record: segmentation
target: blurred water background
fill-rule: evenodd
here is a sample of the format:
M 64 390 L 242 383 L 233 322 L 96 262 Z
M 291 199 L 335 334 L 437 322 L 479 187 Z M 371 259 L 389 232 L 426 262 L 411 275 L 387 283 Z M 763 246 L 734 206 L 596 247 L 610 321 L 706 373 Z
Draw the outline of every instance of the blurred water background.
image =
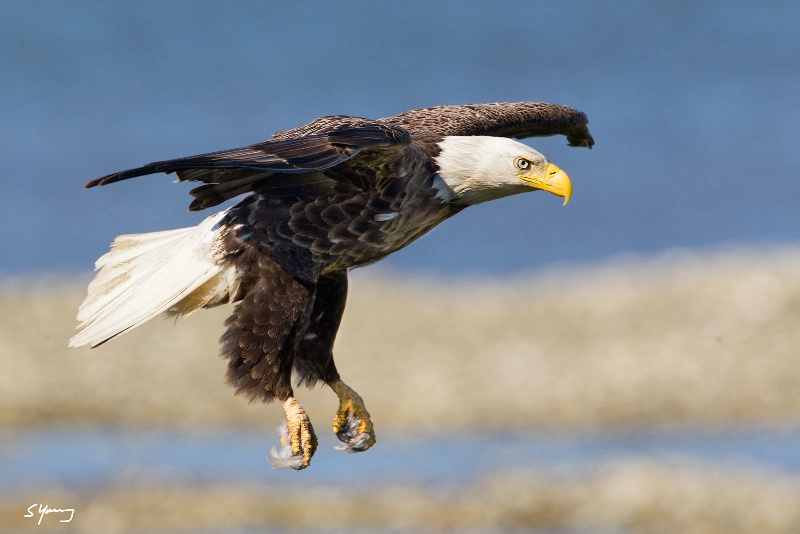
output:
M 565 103 L 586 111 L 597 145 L 593 151 L 570 149 L 561 137 L 528 141 L 573 176 L 575 193 L 568 209 L 544 195 L 515 197 L 472 209 L 386 262 L 387 266 L 431 272 L 511 272 L 558 262 L 590 261 L 621 253 L 650 252 L 672 247 L 704 247 L 729 242 L 796 242 L 800 236 L 796 222 L 800 159 L 795 132 L 800 116 L 797 89 L 800 85 L 800 4 L 788 1 L 754 5 L 739 1 L 558 3 L 536 2 L 344 2 L 333 5 L 281 2 L 62 2 L 5 0 L 0 17 L 0 158 L 8 191 L 0 199 L 0 208 L 15 230 L 0 234 L 0 273 L 85 271 L 115 235 L 193 225 L 207 214 L 187 214 L 189 184 L 175 185 L 166 176 L 154 176 L 88 192 L 80 186 L 91 178 L 144 163 L 245 145 L 329 113 L 381 118 L 409 109 L 440 104 L 535 100 Z
M 798 243 L 800 84 L 800 3 L 787 1 L 565 2 L 336 2 L 197 1 L 77 2 L 3 0 L 0 4 L 0 155 L 6 192 L 0 198 L 7 230 L 0 234 L 0 433 L 0 525 L 19 532 L 547 532 L 593 534 L 655 532 L 800 533 L 800 389 Z M 213 357 L 225 309 L 175 325 L 157 322 L 97 351 L 68 351 L 64 346 L 94 261 L 117 235 L 194 225 L 208 213 L 187 213 L 190 186 L 159 175 L 87 191 L 80 186 L 91 178 L 152 161 L 247 145 L 329 113 L 379 118 L 423 106 L 517 100 L 562 102 L 586 111 L 597 144 L 592 151 L 567 147 L 564 138 L 527 139 L 573 178 L 574 196 L 567 208 L 550 195 L 521 195 L 469 209 L 389 259 L 353 276 L 353 294 L 337 348 L 337 359 L 375 417 L 380 443 L 367 454 L 348 456 L 333 453 L 326 426 L 336 407 L 327 389 L 301 393 L 324 444 L 306 473 L 270 471 L 265 458 L 281 408 L 248 405 L 221 384 L 225 363 Z M 40 527 L 23 515 L 29 505 L 46 501 L 53 507 L 76 507 L 76 518 L 69 525 L 47 516 Z

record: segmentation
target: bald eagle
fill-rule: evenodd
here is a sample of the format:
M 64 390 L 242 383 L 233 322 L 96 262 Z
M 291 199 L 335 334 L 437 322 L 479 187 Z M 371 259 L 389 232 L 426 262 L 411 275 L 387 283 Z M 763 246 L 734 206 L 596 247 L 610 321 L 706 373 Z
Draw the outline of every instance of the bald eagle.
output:
M 566 106 L 546 103 L 520 102 L 435 107 L 408 111 L 392 117 L 374 120 L 348 116 L 327 116 L 290 130 L 276 133 L 272 139 L 246 147 L 154 163 L 88 181 L 87 188 L 156 173 L 177 173 L 178 180 L 204 183 L 191 191 L 190 211 L 206 209 L 246 193 L 241 202 L 204 220 L 197 227 L 117 237 L 110 250 L 96 262 L 98 272 L 78 313 L 80 331 L 70 341 L 70 346 L 98 346 L 163 313 L 180 316 L 225 303 L 236 303 L 220 342 L 222 356 L 228 360 L 227 382 L 251 401 L 281 401 L 286 414 L 282 451 L 272 451 L 272 465 L 307 468 L 318 444 L 309 418 L 295 398 L 291 381 L 293 373 L 300 385 L 312 386 L 321 380 L 335 392 L 340 402 L 332 427 L 346 451 L 367 451 L 376 442 L 372 421 L 361 397 L 340 379 L 331 351 L 345 306 L 348 270 L 380 259 L 405 246 L 468 206 L 527 191 L 544 190 L 569 200 L 572 187 L 568 175 L 535 150 L 512 139 L 562 134 L 571 146 L 593 147 L 585 113 Z

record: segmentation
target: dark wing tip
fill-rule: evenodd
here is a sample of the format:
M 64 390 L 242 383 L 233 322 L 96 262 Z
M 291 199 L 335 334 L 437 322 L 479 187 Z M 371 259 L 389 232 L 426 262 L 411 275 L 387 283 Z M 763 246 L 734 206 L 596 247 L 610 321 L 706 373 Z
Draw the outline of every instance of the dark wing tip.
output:
M 570 134 L 567 137 L 568 142 L 569 146 L 578 147 L 582 147 L 586 148 L 591 149 L 595 143 L 593 138 L 587 131 L 585 134 L 577 136 Z
M 90 181 L 84 184 L 84 188 L 88 189 L 96 186 L 100 186 L 105 185 L 123 180 L 120 176 L 123 173 L 115 173 L 115 174 L 104 176 Z
M 88 189 L 93 187 L 106 185 L 132 178 L 160 172 L 170 173 L 171 171 L 167 169 L 164 170 L 160 169 L 161 163 L 152 163 L 138 168 L 122 171 L 94 179 L 84 184 L 84 188 Z
M 567 137 L 569 146 L 586 148 L 591 149 L 595 143 L 593 138 L 588 129 L 588 119 L 585 113 L 575 110 L 571 118 L 574 125 L 564 132 Z
M 568 124 L 563 132 L 567 138 L 569 146 L 586 148 L 591 149 L 595 142 L 588 129 L 588 118 L 585 113 L 579 110 L 565 106 L 561 106 L 565 109 L 568 120 Z
M 194 199 L 189 206 L 188 211 L 192 212 L 201 211 L 209 207 L 220 204 L 219 202 L 211 204 L 207 204 L 205 200 Z

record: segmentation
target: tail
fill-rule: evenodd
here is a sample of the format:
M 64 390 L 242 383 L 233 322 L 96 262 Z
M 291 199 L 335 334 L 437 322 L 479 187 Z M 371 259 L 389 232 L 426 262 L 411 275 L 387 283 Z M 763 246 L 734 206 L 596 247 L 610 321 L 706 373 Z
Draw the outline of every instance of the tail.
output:
M 227 227 L 218 225 L 226 211 L 205 219 L 199 226 L 160 232 L 118 236 L 110 251 L 97 260 L 95 269 L 100 271 L 89 285 L 87 297 L 80 306 L 77 318 L 81 323 L 78 327 L 81 331 L 68 342 L 71 347 L 87 345 L 95 347 L 142 324 L 164 312 L 175 315 L 186 315 L 199 309 L 224 303 L 238 291 L 238 274 L 232 264 L 224 264 L 214 255 L 219 248 L 221 234 Z

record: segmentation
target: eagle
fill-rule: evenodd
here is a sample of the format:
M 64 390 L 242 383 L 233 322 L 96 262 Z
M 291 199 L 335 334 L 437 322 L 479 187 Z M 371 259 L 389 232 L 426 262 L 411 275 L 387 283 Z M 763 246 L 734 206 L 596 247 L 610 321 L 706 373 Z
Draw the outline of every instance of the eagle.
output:
M 161 314 L 184 316 L 200 309 L 235 302 L 220 342 L 220 355 L 229 362 L 225 381 L 252 402 L 279 400 L 285 411 L 280 450 L 271 449 L 272 466 L 306 469 L 319 443 L 308 416 L 295 397 L 291 382 L 310 387 L 322 381 L 339 397 L 339 407 L 332 426 L 341 443 L 337 448 L 350 452 L 366 451 L 376 443 L 373 423 L 361 397 L 341 379 L 333 359 L 333 345 L 345 307 L 350 269 L 375 262 L 407 245 L 468 206 L 524 192 L 544 190 L 569 201 L 573 187 L 567 174 L 537 151 L 515 140 L 536 136 L 565 135 L 570 146 L 593 147 L 585 113 L 565 105 L 534 102 L 431 106 L 376 120 L 350 116 L 324 116 L 300 127 L 275 133 L 272 139 L 245 147 L 153 163 L 100 177 L 85 184 L 87 189 L 153 173 L 176 173 L 177 180 L 203 183 L 191 191 L 190 211 L 204 210 L 245 194 L 239 203 L 209 217 L 195 227 L 117 237 L 106 254 L 96 260 L 97 273 L 78 312 L 79 332 L 69 341 L 70 346 L 98 346 Z

